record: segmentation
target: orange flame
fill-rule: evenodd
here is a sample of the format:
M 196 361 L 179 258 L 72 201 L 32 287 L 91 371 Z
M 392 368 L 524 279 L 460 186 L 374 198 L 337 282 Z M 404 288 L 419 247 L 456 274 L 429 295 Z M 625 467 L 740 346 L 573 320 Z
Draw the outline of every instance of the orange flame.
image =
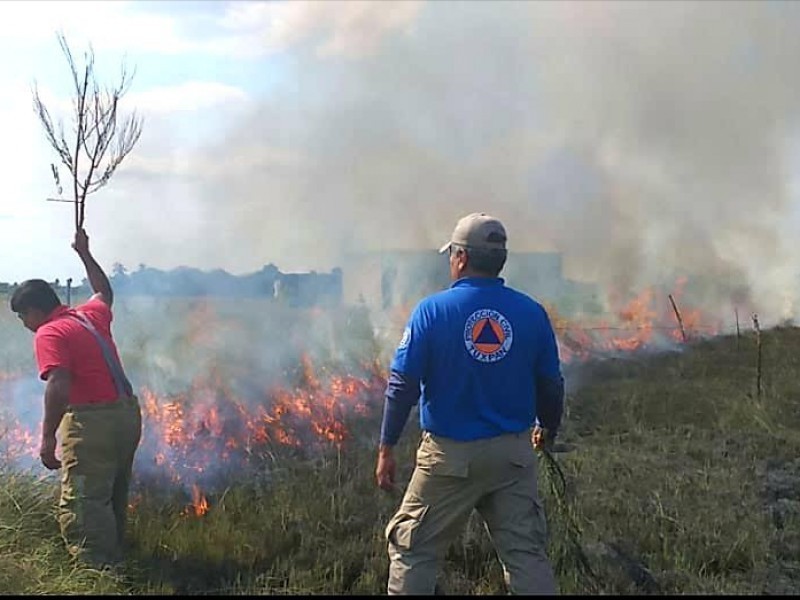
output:
M 341 448 L 351 436 L 346 424 L 349 417 L 362 417 L 382 408 L 386 376 L 385 367 L 377 362 L 362 366 L 360 376 L 344 373 L 332 373 L 328 368 L 315 366 L 307 353 L 299 359 L 296 380 L 289 384 L 260 382 L 258 373 L 248 373 L 244 367 L 231 367 L 219 359 L 217 366 L 197 376 L 180 393 L 166 393 L 150 386 L 141 389 L 139 395 L 143 418 L 143 434 L 134 469 L 136 478 L 155 477 L 190 490 L 192 501 L 188 514 L 206 515 L 210 506 L 206 494 L 221 475 L 238 474 L 249 465 L 257 465 L 281 446 L 297 453 Z M 625 303 L 619 303 L 611 319 L 577 323 L 564 318 L 552 306 L 547 309 L 557 333 L 562 360 L 566 363 L 588 359 L 596 354 L 634 351 L 659 343 L 678 344 L 683 338 L 671 307 L 665 301 L 668 295 L 650 287 Z M 190 332 L 186 342 L 213 352 L 216 327 L 208 326 L 216 317 L 207 304 L 201 304 L 190 315 Z M 38 459 L 38 433 L 9 420 L 9 430 L 0 440 L 18 455 Z M 678 280 L 673 295 L 680 308 L 684 329 L 688 334 L 717 333 L 718 326 L 699 310 L 681 305 L 685 280 Z M 0 373 L 0 383 L 14 379 L 13 375 Z M 134 511 L 138 500 L 134 499 L 129 506 Z
M 186 508 L 183 512 L 184 516 L 191 516 L 192 514 L 196 517 L 202 517 L 208 512 L 210 507 L 207 499 L 200 489 L 198 485 L 194 484 L 192 486 L 192 501 L 191 506 Z
M 173 483 L 200 486 L 227 472 L 238 472 L 256 458 L 270 454 L 276 446 L 312 451 L 341 446 L 350 436 L 345 423 L 349 415 L 364 416 L 370 407 L 379 408 L 385 382 L 385 372 L 373 365 L 367 378 L 329 373 L 323 369 L 315 369 L 309 356 L 304 354 L 300 360 L 297 386 L 265 386 L 244 396 L 235 387 L 243 381 L 225 379 L 218 370 L 196 378 L 185 392 L 162 397 L 150 389 L 144 389 L 140 395 L 144 420 L 143 441 L 137 454 L 137 471 L 147 470 L 147 464 L 158 467 L 160 475 Z M 255 378 L 250 376 L 245 382 L 252 384 Z
M 676 315 L 667 300 L 669 295 L 648 287 L 614 312 L 614 320 L 598 320 L 582 319 L 580 323 L 574 323 L 559 315 L 557 310 L 551 306 L 546 307 L 559 341 L 561 357 L 565 363 L 585 360 L 594 356 L 614 352 L 629 352 L 639 350 L 654 344 L 673 344 L 683 342 L 683 334 Z M 700 309 L 679 307 L 683 329 L 687 336 L 716 335 L 722 329 L 719 320 L 703 313 Z M 675 291 L 671 295 L 679 306 L 687 279 L 681 278 L 676 281 Z

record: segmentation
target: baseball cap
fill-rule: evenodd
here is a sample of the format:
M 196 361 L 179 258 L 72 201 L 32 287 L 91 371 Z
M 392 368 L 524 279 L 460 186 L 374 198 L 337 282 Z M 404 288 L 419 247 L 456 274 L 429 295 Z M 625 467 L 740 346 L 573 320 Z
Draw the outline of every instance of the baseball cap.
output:
M 452 234 L 450 241 L 440 248 L 439 253 L 447 252 L 453 244 L 475 249 L 500 250 L 505 250 L 507 238 L 505 228 L 499 220 L 485 213 L 471 213 L 458 221 Z

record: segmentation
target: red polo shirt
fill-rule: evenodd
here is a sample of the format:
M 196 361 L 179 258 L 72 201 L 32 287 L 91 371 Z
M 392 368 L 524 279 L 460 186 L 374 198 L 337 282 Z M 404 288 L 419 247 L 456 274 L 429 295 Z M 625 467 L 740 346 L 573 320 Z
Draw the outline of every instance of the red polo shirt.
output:
M 105 403 L 115 400 L 118 394 L 109 370 L 106 364 L 99 344 L 91 332 L 86 329 L 79 323 L 67 317 L 79 310 L 106 340 L 118 358 L 117 350 L 112 338 L 110 329 L 112 313 L 109 307 L 100 299 L 92 299 L 74 309 L 61 305 L 48 315 L 47 321 L 36 330 L 34 337 L 34 349 L 40 377 L 44 380 L 52 370 L 58 367 L 66 368 L 71 373 L 71 382 L 69 403 L 73 405 Z

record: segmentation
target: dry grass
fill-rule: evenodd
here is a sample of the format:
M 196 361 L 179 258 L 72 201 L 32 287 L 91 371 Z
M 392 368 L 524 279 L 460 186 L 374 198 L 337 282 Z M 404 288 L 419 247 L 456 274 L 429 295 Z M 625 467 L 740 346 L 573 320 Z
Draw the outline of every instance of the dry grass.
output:
M 566 502 L 559 502 L 547 469 L 542 469 L 542 491 L 550 517 L 551 551 L 562 592 L 618 594 L 695 593 L 783 593 L 800 591 L 800 460 L 800 418 L 794 394 L 800 358 L 800 329 L 782 328 L 764 332 L 764 394 L 755 401 L 755 347 L 753 337 L 743 339 L 738 353 L 735 336 L 693 344 L 681 352 L 603 361 L 571 368 L 568 374 L 568 413 L 562 441 L 575 450 L 556 456 L 568 479 Z M 7 594 L 72 593 L 381 594 L 385 588 L 387 568 L 383 528 L 400 499 L 378 491 L 373 482 L 374 452 L 379 416 L 348 423 L 354 436 L 342 450 L 312 460 L 287 457 L 265 460 L 270 476 L 235 482 L 211 498 L 211 511 L 201 519 L 182 515 L 188 499 L 181 491 L 141 490 L 142 500 L 131 514 L 130 562 L 115 576 L 71 566 L 61 546 L 52 512 L 56 482 L 5 472 L 0 475 L 0 591 Z M 502 575 L 487 537 L 476 519 L 450 549 L 442 567 L 441 590 L 450 593 L 504 593 Z M 398 452 L 404 480 L 410 475 L 418 428 L 410 422 Z M 579 566 L 577 549 L 570 544 L 570 532 L 579 535 L 580 550 L 588 558 L 591 575 Z

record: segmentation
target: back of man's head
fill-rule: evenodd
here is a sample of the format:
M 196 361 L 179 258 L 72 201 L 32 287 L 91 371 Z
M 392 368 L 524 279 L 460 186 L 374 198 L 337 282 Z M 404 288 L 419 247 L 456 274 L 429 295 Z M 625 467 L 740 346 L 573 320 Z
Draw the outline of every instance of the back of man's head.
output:
M 506 262 L 507 256 L 507 250 L 503 249 L 467 249 L 466 251 L 469 258 L 469 267 L 474 272 L 485 276 L 496 277 L 500 274 Z
M 449 242 L 440 248 L 440 254 L 449 251 L 454 246 L 465 250 L 469 259 L 469 267 L 470 271 L 481 275 L 494 277 L 498 276 L 505 264 L 507 257 L 507 251 L 506 247 L 507 237 L 505 228 L 499 220 L 485 213 L 472 213 L 460 219 L 456 225 Z
M 21 313 L 31 309 L 37 309 L 47 314 L 56 308 L 61 305 L 59 298 L 49 283 L 41 279 L 32 279 L 22 282 L 14 291 L 10 300 L 10 307 L 13 312 L 17 313 Z

